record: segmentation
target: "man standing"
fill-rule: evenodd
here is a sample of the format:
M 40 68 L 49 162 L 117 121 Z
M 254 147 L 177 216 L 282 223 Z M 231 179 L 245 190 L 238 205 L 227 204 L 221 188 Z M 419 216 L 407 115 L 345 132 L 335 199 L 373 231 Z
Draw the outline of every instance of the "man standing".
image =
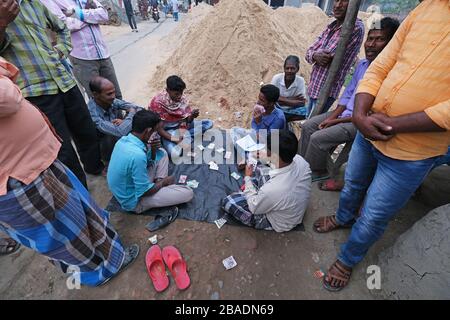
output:
M 89 87 L 89 81 L 95 76 L 103 76 L 115 84 L 117 98 L 122 99 L 122 95 L 113 64 L 108 50 L 100 29 L 99 23 L 108 21 L 108 13 L 98 0 L 40 0 L 45 3 L 52 2 L 58 6 L 60 10 L 56 10 L 54 5 L 48 7 L 51 12 L 65 22 L 71 33 L 73 49 L 70 53 L 70 57 L 73 67 L 73 71 L 76 78 L 86 91 L 89 97 L 93 97 Z
M 132 5 L 131 0 L 123 0 L 124 2 L 124 6 L 125 10 L 129 23 L 130 26 L 132 30 L 132 32 L 138 32 L 138 31 L 134 14 L 134 11 Z
M 109 214 L 98 206 L 73 173 L 56 158 L 61 145 L 43 114 L 23 97 L 19 89 L 14 83 L 19 71 L 16 67 L 0 58 L 0 225 L 0 229 L 21 244 L 49 258 L 52 263 L 66 273 L 73 273 L 74 278 L 79 276 L 82 285 L 96 286 L 104 283 L 116 275 L 137 258 L 139 251 L 139 246 L 135 244 L 124 248 L 117 233 L 109 222 Z
M 327 158 L 332 150 L 337 146 L 342 143 L 352 142 L 356 135 L 356 128 L 352 122 L 352 115 L 357 86 L 359 82 L 363 77 L 370 64 L 384 48 L 394 35 L 399 25 L 399 21 L 385 16 L 379 23 L 379 29 L 370 29 L 364 46 L 366 59 L 362 59 L 358 64 L 351 80 L 340 99 L 337 107 L 334 111 L 325 113 L 311 118 L 302 124 L 302 129 L 299 147 L 299 153 L 310 165 L 313 172 L 313 182 L 326 179 L 329 177 L 326 166 L 327 164 Z
M 179 7 L 178 0 L 171 0 L 172 7 L 173 13 L 174 21 L 178 21 L 179 15 Z
M 350 278 L 352 268 L 362 260 L 370 248 L 383 234 L 390 220 L 406 203 L 433 167 L 447 151 L 450 143 L 450 63 L 448 55 L 450 44 L 450 0 L 428 0 L 422 2 L 404 21 L 389 44 L 369 67 L 357 90 L 353 115 L 353 122 L 359 131 L 354 141 L 345 175 L 345 185 L 341 193 L 339 207 L 335 215 L 321 218 L 315 222 L 314 228 L 319 232 L 326 232 L 353 225 L 347 242 L 342 246 L 337 260 L 330 268 L 323 282 L 325 288 L 335 292 L 346 286 Z M 362 204 L 361 215 L 354 221 Z
M 75 151 L 71 143 L 72 137 L 76 145 L 86 173 L 99 174 L 104 169 L 100 159 L 100 150 L 94 126 L 90 117 L 85 101 L 72 76 L 61 63 L 61 58 L 67 55 L 71 49 L 70 32 L 60 20 L 49 12 L 47 8 L 38 1 L 22 0 L 19 5 L 16 0 L 6 0 L 0 3 L 0 54 L 13 63 L 20 69 L 20 75 L 17 82 L 24 96 L 46 114 L 58 134 L 62 138 L 63 143 L 58 155 L 59 160 L 69 167 L 83 184 L 86 185 L 86 178 Z M 53 46 L 47 32 L 48 28 L 56 33 L 56 45 Z
M 329 24 L 326 29 L 310 47 L 307 51 L 305 58 L 307 62 L 313 65 L 308 91 L 309 101 L 307 107 L 307 116 L 309 116 L 316 104 L 320 93 L 325 83 L 340 37 L 344 20 L 349 2 L 349 0 L 334 0 L 333 13 L 336 20 Z M 344 60 L 331 91 L 330 95 L 325 103 L 322 112 L 327 112 L 338 96 L 346 76 L 355 60 L 360 49 L 364 36 L 364 23 L 358 18 L 355 23 L 354 29 L 344 55 Z
M 88 103 L 88 106 L 92 119 L 96 126 L 101 148 L 102 159 L 105 163 L 109 163 L 114 146 L 120 137 L 127 135 L 131 130 L 132 120 L 135 113 L 142 108 L 128 102 L 116 98 L 114 84 L 105 78 L 99 77 L 95 77 L 90 82 L 89 86 L 93 96 Z M 121 112 L 126 112 L 127 114 L 124 118 Z

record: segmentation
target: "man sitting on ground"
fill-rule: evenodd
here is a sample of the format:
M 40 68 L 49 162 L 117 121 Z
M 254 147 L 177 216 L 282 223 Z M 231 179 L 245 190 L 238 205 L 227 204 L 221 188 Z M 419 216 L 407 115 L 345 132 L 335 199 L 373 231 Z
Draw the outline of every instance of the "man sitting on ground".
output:
M 302 222 L 309 201 L 311 189 L 311 173 L 308 163 L 301 157 L 297 153 L 298 140 L 292 132 L 285 130 L 279 132 L 279 141 L 271 141 L 278 136 L 274 131 L 267 137 L 267 157 L 275 160 L 270 163 L 271 170 L 266 166 L 259 165 L 254 173 L 252 165 L 247 165 L 245 173 L 245 192 L 234 193 L 223 199 L 222 206 L 226 213 L 246 225 L 257 229 L 272 230 L 279 232 L 289 231 Z
M 109 163 L 114 146 L 120 137 L 127 135 L 131 130 L 132 120 L 136 112 L 142 109 L 142 108 L 128 102 L 116 98 L 116 92 L 114 84 L 106 78 L 96 76 L 90 81 L 89 86 L 93 96 L 88 103 L 88 106 L 92 119 L 96 126 L 100 142 L 102 160 Z M 123 112 L 128 113 L 124 118 Z
M 174 176 L 168 176 L 168 155 L 161 147 L 160 138 L 152 138 L 161 119 L 153 111 L 141 110 L 134 115 L 132 122 L 132 132 L 122 138 L 117 142 L 112 154 L 107 177 L 108 184 L 111 191 L 124 210 L 140 213 L 152 208 L 171 206 L 187 202 L 193 198 L 193 191 L 188 186 L 174 185 Z
M 313 172 L 313 181 L 326 180 L 329 176 L 326 168 L 327 162 L 327 158 L 332 150 L 340 144 L 351 142 L 355 139 L 357 129 L 352 122 L 352 114 L 354 105 L 356 90 L 359 82 L 363 77 L 370 64 L 384 48 L 394 35 L 400 23 L 396 19 L 385 17 L 380 22 L 380 29 L 371 29 L 364 45 L 366 59 L 362 59 L 357 66 L 350 83 L 343 94 L 340 99 L 339 104 L 335 110 L 313 117 L 307 121 L 302 125 L 302 129 L 299 147 L 299 153 L 310 165 Z M 335 185 L 338 183 L 334 180 L 330 180 L 321 187 L 331 189 L 341 187 Z
M 184 139 L 184 135 L 180 132 L 182 128 L 187 129 L 192 137 L 201 128 L 201 134 L 213 127 L 213 121 L 207 119 L 199 120 L 195 120 L 199 115 L 199 109 L 192 109 L 184 92 L 186 85 L 180 77 L 174 75 L 167 78 L 166 83 L 166 89 L 154 97 L 150 102 L 149 109 L 158 114 L 163 121 L 158 129 L 158 133 L 162 138 L 162 142 L 163 146 L 170 156 L 180 156 L 182 151 L 181 147 L 177 146 Z M 195 127 L 200 128 L 195 131 Z
M 280 96 L 276 105 L 279 108 L 283 111 L 287 121 L 291 121 L 297 119 L 304 119 L 306 115 L 305 98 L 306 92 L 305 79 L 297 74 L 299 72 L 300 60 L 298 56 L 291 55 L 286 58 L 284 65 L 284 72 L 278 74 L 273 77 L 271 83 L 280 89 Z

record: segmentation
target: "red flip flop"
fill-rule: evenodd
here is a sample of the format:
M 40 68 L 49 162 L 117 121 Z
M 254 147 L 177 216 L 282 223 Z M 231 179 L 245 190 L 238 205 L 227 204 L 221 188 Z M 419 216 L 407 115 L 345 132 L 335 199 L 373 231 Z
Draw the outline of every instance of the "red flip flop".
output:
M 190 280 L 189 276 L 187 272 L 187 266 L 185 261 L 182 257 L 179 251 L 173 246 L 168 246 L 163 248 L 162 253 L 163 258 L 174 279 L 177 286 L 179 290 L 184 290 L 188 288 L 190 284 Z
M 155 289 L 158 292 L 162 292 L 167 288 L 169 284 L 169 280 L 165 270 L 165 266 L 163 261 L 162 256 L 161 248 L 157 245 L 153 245 L 147 252 L 146 257 L 146 264 L 148 273 L 151 279 Z

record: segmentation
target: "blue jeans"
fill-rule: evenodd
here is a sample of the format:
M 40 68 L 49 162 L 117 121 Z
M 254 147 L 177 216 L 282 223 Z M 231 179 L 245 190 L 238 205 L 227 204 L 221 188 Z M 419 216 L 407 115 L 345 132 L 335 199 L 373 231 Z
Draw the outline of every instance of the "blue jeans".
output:
M 178 21 L 178 16 L 179 18 L 178 13 L 179 12 L 173 12 L 173 16 L 175 21 Z
M 447 154 L 439 157 L 434 166 L 433 169 L 441 165 L 448 164 L 446 165 L 450 165 L 450 148 L 449 146 Z
M 353 144 L 345 174 L 345 184 L 340 196 L 339 207 L 336 214 L 337 223 L 341 225 L 349 223 L 354 219 L 362 203 L 361 215 L 353 226 L 347 242 L 342 245 L 338 259 L 347 266 L 352 267 L 361 261 L 369 249 L 383 234 L 391 218 L 404 206 L 440 157 L 436 157 L 415 161 L 406 161 L 389 158 L 381 153 L 358 132 Z
M 189 124 L 188 130 L 191 137 L 195 136 L 194 135 L 199 133 L 200 132 L 195 132 L 195 127 L 200 128 L 201 126 L 201 133 L 205 132 L 213 127 L 213 121 L 208 119 L 205 119 L 201 120 L 195 120 Z M 173 151 L 177 146 L 177 144 L 171 141 L 164 139 L 162 139 L 162 145 L 169 155 L 169 156 L 174 155 L 179 155 L 181 154 L 181 150 L 182 149 Z M 165 129 L 169 134 L 174 135 L 175 135 L 178 129 L 178 127 L 174 127 L 170 128 L 165 128 Z
M 318 99 L 309 98 L 308 104 L 307 105 L 306 118 L 309 119 L 312 111 L 316 107 Z M 328 112 L 328 111 L 335 101 L 336 99 L 332 97 L 328 97 L 327 101 L 326 101 L 321 113 L 322 114 Z

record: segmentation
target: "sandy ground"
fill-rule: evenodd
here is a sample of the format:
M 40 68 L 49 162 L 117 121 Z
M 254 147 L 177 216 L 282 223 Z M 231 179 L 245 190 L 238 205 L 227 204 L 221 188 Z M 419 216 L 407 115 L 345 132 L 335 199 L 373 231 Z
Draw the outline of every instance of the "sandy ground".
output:
M 173 245 L 178 247 L 187 261 L 192 284 L 186 291 L 180 292 L 171 279 L 171 286 L 163 293 L 156 293 L 146 272 L 144 260 L 149 244 L 146 239 L 152 235 L 143 226 L 154 218 L 143 216 L 134 216 L 112 213 L 111 218 L 125 244 L 138 243 L 141 249 L 140 255 L 135 263 L 104 287 L 96 288 L 83 287 L 79 290 L 67 290 L 65 276 L 55 269 L 44 257 L 24 248 L 11 255 L 0 257 L 0 299 L 284 299 L 375 299 L 380 297 L 378 292 L 366 289 L 367 266 L 377 263 L 378 252 L 392 245 L 398 236 L 432 208 L 415 200 L 410 201 L 389 226 L 383 238 L 372 248 L 364 261 L 355 269 L 349 287 L 336 295 L 322 289 L 320 280 L 313 277 L 313 272 L 319 269 L 325 270 L 334 260 L 340 245 L 350 232 L 346 229 L 322 236 L 311 231 L 313 222 L 319 216 L 333 213 L 338 204 L 339 193 L 321 192 L 314 183 L 311 202 L 304 221 L 305 230 L 279 234 L 272 232 L 257 231 L 246 228 L 226 225 L 220 230 L 213 224 L 178 220 L 156 234 L 163 237 L 160 241 L 160 246 Z M 139 24 L 140 33 L 131 33 L 126 25 L 119 27 L 103 27 L 105 32 L 125 98 L 143 105 L 148 103 L 150 96 L 147 84 L 157 65 L 163 63 L 173 49 L 173 44 L 164 42 L 164 37 L 174 29 L 175 21 L 163 19 L 159 25 L 150 21 Z M 111 196 L 104 177 L 89 177 L 89 187 L 94 197 L 102 207 L 106 205 Z M 221 261 L 230 255 L 234 256 L 238 264 L 236 268 L 226 271 Z M 182 14 L 181 19 L 189 18 Z

